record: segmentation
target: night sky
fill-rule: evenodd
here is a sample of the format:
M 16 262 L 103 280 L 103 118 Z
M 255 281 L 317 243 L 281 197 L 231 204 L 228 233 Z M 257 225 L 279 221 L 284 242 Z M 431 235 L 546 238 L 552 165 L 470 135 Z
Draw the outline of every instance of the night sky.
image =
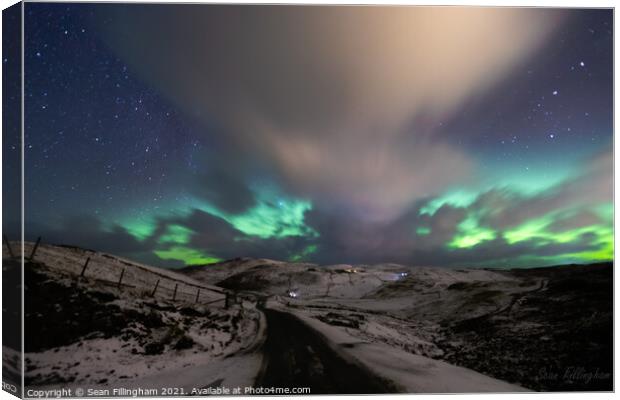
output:
M 613 130 L 612 10 L 443 8 L 66 4 L 25 3 L 25 119 L 26 239 L 83 246 L 160 266 L 177 267 L 239 257 L 255 257 L 322 263 L 362 263 L 395 262 L 415 265 L 524 267 L 613 259 L 612 152 Z M 5 210 L 4 215 L 9 235 L 16 235 L 19 216 Z M 17 157 L 20 145 L 5 141 L 5 158 Z M 18 60 L 3 58 L 5 68 Z

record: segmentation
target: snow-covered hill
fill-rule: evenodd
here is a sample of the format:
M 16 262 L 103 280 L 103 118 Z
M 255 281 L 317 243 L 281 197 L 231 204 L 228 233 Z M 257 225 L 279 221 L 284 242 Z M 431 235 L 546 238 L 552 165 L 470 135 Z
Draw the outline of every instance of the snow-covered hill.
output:
M 152 293 L 158 280 L 160 282 L 155 293 L 159 297 L 168 297 L 172 298 L 175 285 L 178 285 L 175 299 L 191 302 L 195 299 L 197 288 L 201 288 L 200 298 L 202 303 L 224 298 L 224 291 L 218 287 L 194 280 L 186 275 L 177 273 L 173 271 L 142 264 L 109 254 L 75 247 L 50 245 L 41 243 L 38 247 L 33 261 L 44 264 L 51 273 L 71 278 L 75 278 L 81 275 L 87 260 L 88 264 L 83 276 L 84 280 L 106 281 L 112 284 L 119 281 L 122 273 L 122 286 L 127 290 L 133 290 L 141 294 Z M 34 243 L 26 242 L 24 245 L 26 258 L 31 254 Z
M 103 389 L 116 387 L 135 388 L 160 388 L 164 381 L 175 387 L 202 387 L 219 378 L 232 384 L 251 384 L 260 368 L 261 356 L 255 351 L 264 338 L 264 317 L 250 304 L 231 304 L 226 308 L 225 291 L 221 288 L 199 282 L 181 274 L 133 262 L 107 254 L 77 248 L 40 244 L 32 261 L 25 264 L 25 384 L 32 389 L 56 388 L 60 385 L 70 388 L 86 387 Z M 192 368 L 213 371 L 213 377 L 191 372 Z M 236 374 L 223 372 L 234 364 L 237 356 L 239 363 Z M 33 244 L 25 243 L 26 255 L 30 254 Z M 84 276 L 80 276 L 88 258 L 88 264 Z M 19 267 L 19 263 L 4 263 L 10 265 Z
M 465 366 L 487 375 L 535 390 L 551 390 L 611 388 L 612 302 L 612 265 L 567 266 L 521 270 L 502 270 L 467 268 L 456 269 L 405 266 L 396 264 L 323 266 L 267 260 L 237 259 L 213 265 L 194 267 L 180 271 L 199 281 L 217 285 L 233 290 L 260 293 L 277 300 L 293 313 L 300 313 L 318 322 L 332 326 L 363 343 L 387 345 L 395 350 Z M 549 375 L 562 375 L 566 369 L 578 364 L 592 371 L 606 371 L 606 377 L 594 382 L 565 379 L 548 380 Z
M 612 265 L 570 266 L 527 270 L 451 269 L 390 264 L 366 265 L 322 265 L 242 258 L 172 271 L 145 265 L 108 254 L 72 247 L 41 244 L 25 268 L 26 384 L 32 388 L 87 387 L 104 389 L 115 387 L 138 388 L 157 387 L 164 383 L 185 389 L 282 383 L 280 379 L 301 384 L 311 383 L 322 390 L 338 390 L 346 377 L 368 376 L 372 385 L 393 391 L 418 391 L 435 392 L 593 389 L 611 388 L 611 377 L 590 381 L 548 379 L 549 374 L 561 374 L 569 366 L 580 364 L 592 370 L 611 371 Z M 332 377 L 327 372 L 350 362 L 356 365 L 349 375 Z M 17 262 L 4 262 L 4 272 L 20 274 Z M 33 243 L 25 243 L 26 255 L 31 254 Z M 294 330 L 298 338 L 288 337 Z M 453 384 L 440 383 L 444 378 Z

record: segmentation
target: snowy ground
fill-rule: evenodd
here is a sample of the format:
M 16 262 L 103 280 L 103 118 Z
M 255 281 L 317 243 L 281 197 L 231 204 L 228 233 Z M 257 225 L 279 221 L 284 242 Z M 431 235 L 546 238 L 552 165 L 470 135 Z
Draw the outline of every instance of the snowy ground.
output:
M 270 302 L 269 307 L 293 314 L 309 327 L 321 333 L 326 338 L 333 350 L 342 354 L 353 363 L 360 364 L 381 378 L 394 382 L 399 392 L 418 393 L 451 393 L 474 392 L 516 392 L 525 391 L 522 387 L 486 376 L 469 369 L 455 366 L 424 356 L 419 355 L 420 351 L 431 344 L 414 337 L 404 337 L 396 331 L 378 323 L 370 323 L 369 329 L 378 331 L 359 338 L 354 327 L 343 327 L 330 321 L 324 323 L 315 313 L 283 306 L 277 302 Z M 411 340 L 422 347 L 403 349 L 395 343 L 387 343 L 377 338 L 398 337 L 404 341 Z
M 186 276 L 120 259 L 110 255 L 74 248 L 40 245 L 32 262 L 26 264 L 25 347 L 26 388 L 33 389 L 66 387 L 111 388 L 161 388 L 166 384 L 172 387 L 183 387 L 188 390 L 223 384 L 252 384 L 260 368 L 263 357 L 256 351 L 264 337 L 264 316 L 249 302 L 225 306 L 223 290 L 194 280 Z M 79 276 L 88 256 L 90 261 L 84 278 Z M 124 269 L 122 286 L 109 282 L 117 282 Z M 159 283 L 155 296 L 153 290 L 158 279 Z M 32 244 L 26 244 L 26 255 Z M 195 296 L 201 290 L 198 302 Z
M 362 343 L 388 347 L 396 351 L 459 365 L 519 386 L 535 390 L 611 390 L 612 364 L 612 265 L 570 266 L 526 270 L 454 269 L 403 266 L 394 264 L 322 266 L 279 262 L 270 260 L 237 259 L 218 264 L 184 270 L 190 276 L 198 280 L 236 290 L 260 293 L 279 299 L 287 310 L 338 330 Z M 588 375 L 597 372 L 598 379 L 587 379 Z M 373 353 L 372 347 L 364 346 L 364 352 Z
M 40 244 L 35 254 L 34 261 L 43 263 L 50 271 L 69 278 L 80 276 L 87 259 L 90 259 L 84 274 L 84 281 L 106 281 L 112 284 L 117 283 L 123 274 L 122 281 L 125 290 L 132 291 L 141 296 L 151 294 L 158 280 L 160 281 L 156 293 L 157 298 L 173 298 L 174 288 L 178 284 L 176 299 L 190 302 L 195 301 L 198 288 L 202 289 L 199 296 L 200 304 L 219 299 L 223 299 L 224 295 L 221 288 L 196 281 L 185 275 L 176 273 L 172 271 L 141 264 L 112 255 L 74 247 L 57 246 L 45 244 Z M 33 243 L 26 242 L 24 245 L 27 258 L 31 254 Z
M 592 380 L 560 378 L 571 365 L 611 375 L 612 268 L 610 264 L 515 271 L 413 267 L 392 264 L 322 266 L 244 258 L 171 272 L 109 255 L 76 248 L 41 245 L 26 269 L 26 385 L 35 388 L 75 387 L 116 388 L 182 387 L 186 390 L 223 386 L 249 386 L 261 383 L 312 386 L 327 393 L 354 393 L 347 379 L 369 378 L 365 393 L 372 393 L 379 389 L 391 392 L 466 392 L 538 390 L 611 390 L 611 377 Z M 242 300 L 225 308 L 226 293 Z M 329 373 L 349 365 L 347 374 Z M 83 277 L 79 277 L 87 258 L 91 258 Z M 27 256 L 33 244 L 26 244 Z

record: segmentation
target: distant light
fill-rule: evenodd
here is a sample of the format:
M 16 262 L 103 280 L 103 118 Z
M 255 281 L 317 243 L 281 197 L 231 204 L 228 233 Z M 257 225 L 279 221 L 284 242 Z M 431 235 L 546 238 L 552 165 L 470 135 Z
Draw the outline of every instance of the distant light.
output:
M 555 136 L 554 134 L 550 134 L 549 136 L 552 140 Z
M 555 96 L 559 95 L 558 94 L 558 91 L 556 90 L 555 90 L 551 93 Z
M 584 65 L 586 64 L 582 61 L 580 61 L 579 65 L 582 67 L 586 66 Z

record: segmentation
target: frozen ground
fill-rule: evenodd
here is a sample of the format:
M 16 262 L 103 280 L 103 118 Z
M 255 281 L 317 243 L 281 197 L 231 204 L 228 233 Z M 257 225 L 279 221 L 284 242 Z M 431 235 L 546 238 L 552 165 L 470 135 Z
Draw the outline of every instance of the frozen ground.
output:
M 354 334 L 355 329 L 336 324 L 331 320 L 323 321 L 316 314 L 300 308 L 293 309 L 277 301 L 270 301 L 267 310 L 269 329 L 274 323 L 286 326 L 286 332 L 294 332 L 296 340 L 302 340 L 305 346 L 312 346 L 314 355 L 311 359 L 319 370 L 325 369 L 329 371 L 324 379 L 317 382 L 314 386 L 324 385 L 331 380 L 335 382 L 318 393 L 389 393 L 393 392 L 414 393 L 508 392 L 520 392 L 526 389 L 481 374 L 469 369 L 455 366 L 376 340 L 372 337 L 361 338 Z M 345 382 L 351 382 L 351 387 L 338 387 L 342 384 L 333 376 L 346 376 Z M 316 337 L 313 341 L 300 339 L 312 331 Z M 275 350 L 268 353 L 283 353 L 286 349 L 275 346 Z M 286 371 L 278 371 L 278 376 L 287 376 Z M 333 364 L 342 364 L 334 369 Z M 297 344 L 292 342 L 289 347 Z
M 172 298 L 175 285 L 178 285 L 176 300 L 194 301 L 198 288 L 202 288 L 200 296 L 201 304 L 211 300 L 223 299 L 224 293 L 221 288 L 193 280 L 187 276 L 168 270 L 145 265 L 109 254 L 74 247 L 40 244 L 35 254 L 34 261 L 44 264 L 50 272 L 72 279 L 81 275 L 85 262 L 89 259 L 82 281 L 101 283 L 105 281 L 111 284 L 118 282 L 122 274 L 122 281 L 125 290 L 129 290 L 140 295 L 146 295 L 151 293 L 156 283 L 160 281 L 156 293 L 157 297 Z M 26 257 L 31 254 L 33 243 L 26 242 L 24 246 Z
M 36 388 L 75 387 L 125 388 L 174 386 L 186 389 L 259 385 L 312 388 L 312 393 L 467 392 L 538 390 L 612 390 L 612 265 L 571 266 L 513 271 L 411 267 L 393 264 L 324 266 L 244 258 L 172 272 L 136 263 L 110 255 L 76 248 L 41 245 L 33 261 L 26 265 L 26 384 Z M 226 293 L 241 300 L 225 307 Z M 85 261 L 90 258 L 84 277 L 80 277 Z M 583 375 L 597 371 L 596 379 Z
M 264 336 L 264 316 L 249 303 L 225 305 L 224 290 L 195 281 L 186 276 L 120 259 L 110 255 L 75 248 L 40 245 L 32 262 L 27 263 L 25 269 L 25 382 L 28 389 L 39 389 L 63 387 L 115 388 L 142 388 L 183 387 L 188 390 L 223 384 L 252 384 L 260 368 L 262 357 L 257 350 Z M 84 277 L 79 277 L 88 256 L 90 260 Z M 123 270 L 123 279 L 119 287 L 118 281 Z M 27 255 L 32 244 L 26 244 Z M 158 280 L 157 290 L 152 294 Z
M 183 271 L 195 279 L 235 290 L 261 293 L 279 301 L 288 311 L 332 327 L 364 344 L 360 353 L 374 354 L 373 346 L 387 346 L 393 350 L 465 367 L 494 378 L 532 390 L 612 390 L 612 280 L 612 263 L 583 266 L 566 266 L 523 270 L 455 269 L 404 266 L 395 264 L 322 266 L 279 262 L 268 260 L 237 259 L 210 266 L 191 268 Z M 384 365 L 370 356 L 366 358 L 369 365 Z M 430 388 L 419 383 L 408 388 Z M 392 353 L 381 351 L 396 360 L 401 359 Z M 460 390 L 473 390 L 467 386 L 462 386 Z

